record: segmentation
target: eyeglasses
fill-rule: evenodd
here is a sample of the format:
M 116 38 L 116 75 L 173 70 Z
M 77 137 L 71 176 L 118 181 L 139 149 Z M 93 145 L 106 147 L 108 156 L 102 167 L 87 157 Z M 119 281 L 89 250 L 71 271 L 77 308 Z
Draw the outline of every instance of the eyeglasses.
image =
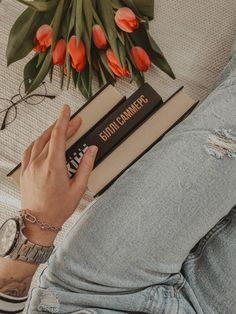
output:
M 46 98 L 50 99 L 54 99 L 56 96 L 47 94 L 47 90 L 45 82 L 41 83 L 40 85 L 34 93 L 25 94 L 24 90 L 24 86 L 25 80 L 20 83 L 18 94 L 16 94 L 9 99 L 5 98 L 0 98 L 0 126 L 1 124 L 0 130 L 5 130 L 6 126 L 14 122 L 17 116 L 17 106 L 24 103 L 32 106 L 37 105 L 38 105 L 43 102 Z M 2 121 L 1 119 L 2 116 Z

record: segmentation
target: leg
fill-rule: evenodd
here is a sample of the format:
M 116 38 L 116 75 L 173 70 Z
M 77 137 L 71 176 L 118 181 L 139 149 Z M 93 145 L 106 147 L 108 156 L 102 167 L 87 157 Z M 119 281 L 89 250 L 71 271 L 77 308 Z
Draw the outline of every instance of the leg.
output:
M 201 305 L 203 313 L 216 314 L 234 314 L 236 307 L 235 293 L 236 289 L 236 274 L 235 270 L 236 252 L 235 248 L 236 230 L 236 206 L 232 211 L 215 226 L 211 230 L 195 247 L 183 264 L 182 273 L 187 282 L 184 289 L 186 295 L 194 294 Z
M 168 297 L 173 308 L 179 306 L 175 289 L 179 290 L 183 283 L 180 275 L 169 276 L 173 273 L 179 273 L 182 263 L 192 248 L 236 203 L 235 181 L 236 177 L 236 158 L 230 158 L 227 154 L 221 159 L 212 156 L 205 148 L 208 136 L 220 127 L 235 129 L 236 105 L 235 107 L 236 91 L 234 85 L 236 81 L 236 62 L 232 58 L 230 74 L 224 84 L 219 85 L 209 98 L 184 122 L 173 130 L 165 139 L 156 145 L 144 156 L 123 174 L 97 202 L 84 213 L 68 235 L 62 246 L 57 250 L 42 277 L 40 289 L 36 290 L 32 302 L 32 309 L 29 313 L 37 313 L 35 309 L 40 302 L 40 298 L 47 288 L 54 286 L 60 305 L 54 308 L 60 308 L 60 313 L 68 313 L 81 308 L 90 307 L 122 311 L 150 311 L 155 307 L 164 305 L 163 301 Z M 166 310 L 162 313 L 176 313 Z M 162 298 L 156 298 L 159 293 Z
M 187 299 L 193 295 L 196 297 L 204 313 L 215 314 L 231 314 L 235 313 L 236 305 L 235 295 L 236 287 L 236 274 L 235 270 L 236 252 L 235 248 L 236 230 L 236 207 L 234 207 L 229 214 L 224 217 L 201 239 L 190 253 L 183 264 L 181 272 L 186 279 L 186 283 L 183 292 Z M 236 39 L 232 51 L 232 59 L 225 69 L 217 84 L 220 85 L 224 82 L 222 86 L 232 86 L 236 80 L 236 76 L 234 70 L 236 62 Z M 236 173 L 233 174 L 236 182 Z

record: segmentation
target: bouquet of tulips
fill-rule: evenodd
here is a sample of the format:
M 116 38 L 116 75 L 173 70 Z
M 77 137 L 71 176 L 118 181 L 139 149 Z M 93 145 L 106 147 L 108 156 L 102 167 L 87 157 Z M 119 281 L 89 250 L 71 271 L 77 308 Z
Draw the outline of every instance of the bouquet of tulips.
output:
M 61 74 L 61 87 L 66 78 L 68 88 L 72 78 L 74 86 L 78 88 L 87 99 L 92 95 L 92 84 L 93 74 L 97 75 L 100 85 L 104 85 L 108 82 L 115 81 L 117 77 L 128 77 L 139 86 L 144 82 L 144 72 L 148 70 L 152 63 L 174 79 L 174 75 L 162 52 L 148 31 L 149 20 L 153 19 L 154 9 L 154 0 L 17 0 L 28 7 L 16 21 L 11 30 L 7 48 L 7 57 L 8 65 L 23 58 L 33 51 L 32 59 L 25 65 L 24 74 L 26 92 L 31 92 L 40 85 L 49 72 L 52 81 L 54 67 L 58 67 Z

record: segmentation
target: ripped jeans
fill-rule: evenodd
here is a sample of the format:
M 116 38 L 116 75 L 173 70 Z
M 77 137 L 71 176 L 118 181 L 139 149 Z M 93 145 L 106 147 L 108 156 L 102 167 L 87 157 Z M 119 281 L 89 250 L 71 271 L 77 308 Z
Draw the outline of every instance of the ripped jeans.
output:
M 32 293 L 27 313 L 80 313 L 107 314 L 118 313 L 203 314 L 236 314 L 236 147 L 236 54 L 226 68 L 219 83 L 211 94 L 186 120 L 171 131 L 161 142 L 157 144 L 131 167 L 89 208 L 85 211 L 69 233 L 63 243 L 53 254 L 46 269 L 41 274 L 39 285 Z

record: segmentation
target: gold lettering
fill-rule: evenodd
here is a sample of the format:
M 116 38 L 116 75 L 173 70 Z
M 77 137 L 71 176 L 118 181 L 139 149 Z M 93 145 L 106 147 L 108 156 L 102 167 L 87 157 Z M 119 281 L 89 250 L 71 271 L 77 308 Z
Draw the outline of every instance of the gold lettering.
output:
M 129 108 L 125 110 L 124 113 L 127 113 L 129 117 L 130 118 L 137 113 L 138 110 L 137 109 L 132 107 L 132 104 L 130 107 L 127 107 Z
M 109 127 L 109 126 L 105 128 L 104 133 L 105 131 L 109 138 L 113 133 Z
M 115 133 L 117 129 L 118 131 L 119 127 L 115 122 L 114 120 L 112 123 L 111 122 L 109 126 L 112 130 L 114 134 Z
M 141 95 L 140 98 L 141 98 L 143 103 L 148 103 L 148 99 L 143 95 Z
M 124 125 L 125 123 L 119 115 L 116 119 L 117 121 L 120 125 Z
M 121 119 L 125 122 L 129 120 L 124 114 L 120 114 Z
M 108 137 L 103 133 L 105 132 L 100 132 L 102 133 L 99 133 L 100 138 L 105 142 L 106 140 L 107 142 Z
M 142 108 L 145 103 L 148 103 L 148 99 L 143 95 L 142 95 L 135 101 L 125 110 L 113 121 L 99 134 L 103 141 L 107 141 L 109 137 L 110 137 L 123 125 L 130 119 Z
M 137 103 L 137 100 L 134 102 L 133 103 L 131 106 L 136 108 L 136 110 L 140 110 L 140 108 Z
M 125 110 L 123 113 L 126 117 L 127 118 L 129 119 L 133 117 L 131 116 L 135 115 L 131 112 L 130 111 L 129 109 Z

